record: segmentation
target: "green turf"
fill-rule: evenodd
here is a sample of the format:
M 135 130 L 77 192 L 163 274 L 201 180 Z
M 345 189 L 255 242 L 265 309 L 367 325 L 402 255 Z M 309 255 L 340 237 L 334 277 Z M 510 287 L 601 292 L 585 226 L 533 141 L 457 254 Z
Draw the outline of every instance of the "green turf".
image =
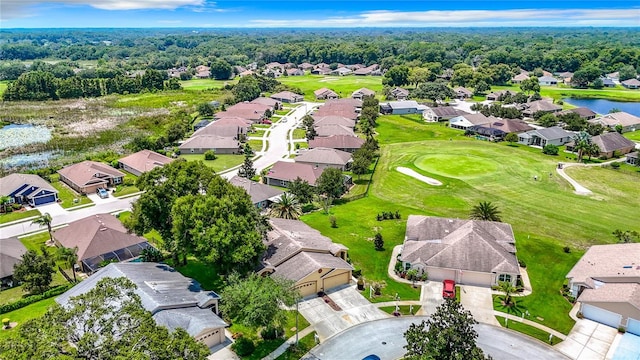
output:
M 445 123 L 425 123 L 420 115 L 391 115 L 379 117 L 377 121 L 378 125 L 375 130 L 378 134 L 377 139 L 380 144 L 386 144 L 404 142 L 411 142 L 436 139 L 450 140 L 469 140 L 470 138 L 464 136 L 464 131 L 448 128 Z
M 241 164 L 244 160 L 244 156 L 240 155 L 224 154 L 216 154 L 217 159 L 213 160 L 204 160 L 204 154 L 184 154 L 179 157 L 184 158 L 188 161 L 203 161 L 206 166 L 213 168 L 216 172 L 220 172 L 236 166 Z
M 135 193 L 141 191 L 134 185 L 130 185 L 129 186 L 122 184 L 116 186 L 116 191 L 113 195 L 117 197 L 121 197 Z M 124 179 L 126 180 L 128 179 L 132 180 L 134 184 L 138 177 L 134 175 L 123 170 L 121 170 L 125 175 Z
M 256 151 L 261 151 L 263 146 L 263 140 L 248 140 L 248 143 L 253 150 Z
M 356 90 L 365 87 L 375 91 L 380 95 L 382 90 L 382 77 L 364 76 L 331 76 L 309 75 L 299 76 L 280 77 L 278 81 L 291 86 L 296 87 L 302 90 L 306 100 L 311 101 L 316 101 L 315 97 L 313 93 L 314 91 L 324 87 L 328 88 L 339 94 L 341 98 L 348 98 Z
M 64 209 L 69 208 L 81 205 L 90 204 L 93 202 L 86 196 L 80 195 L 59 180 L 59 174 L 54 174 L 50 176 L 52 181 L 51 184 L 58 192 L 58 197 L 61 202 L 59 203 Z
M 2 224 L 23 219 L 35 216 L 40 216 L 40 212 L 36 209 L 32 209 L 34 210 L 18 211 L 14 211 L 10 213 L 4 213 L 0 214 L 0 224 Z
M 297 139 L 305 139 L 306 137 L 306 131 L 302 129 L 294 129 L 293 131 L 293 135 L 292 135 L 294 140 Z
M 549 334 L 543 330 L 534 327 L 517 321 L 510 320 L 505 323 L 505 318 L 500 316 L 496 316 L 496 318 L 501 325 L 502 326 L 507 328 L 511 330 L 516 331 L 529 336 L 537 339 L 549 345 Z M 553 337 L 552 340 L 551 345 L 555 345 L 563 341 L 557 337 Z
M 631 140 L 638 142 L 640 142 L 640 130 L 636 130 L 638 131 L 631 132 L 627 132 L 623 134 L 623 136 Z
M 183 89 L 188 90 L 197 90 L 214 89 L 218 89 L 223 88 L 225 84 L 233 84 L 237 83 L 237 80 L 225 80 L 203 79 L 191 79 L 193 80 L 179 81 Z
M 265 129 L 259 129 L 252 132 L 248 135 L 251 137 L 263 137 L 267 130 Z
M 298 347 L 292 345 L 282 354 L 275 359 L 277 360 L 296 360 L 300 359 L 314 347 L 316 346 L 315 337 L 316 332 L 313 332 L 299 339 Z
M 417 313 L 417 311 L 422 307 L 420 306 L 413 306 L 412 310 L 410 305 L 399 305 L 398 307 L 400 314 L 405 315 L 413 315 Z M 380 307 L 379 309 L 389 314 L 393 314 L 395 312 L 396 308 L 395 306 L 387 306 L 383 307 Z M 411 314 L 411 310 L 413 311 Z
M 4 93 L 8 86 L 8 81 L 6 80 L 2 80 L 4 81 L 0 81 L 0 96 Z
M 455 154 L 432 154 L 420 156 L 415 162 L 415 166 L 424 171 L 442 176 L 455 177 L 464 179 L 495 175 L 499 164 L 492 160 L 482 156 L 475 156 L 471 154 L 466 154 L 462 156 Z
M 5 318 L 9 318 L 12 322 L 16 322 L 19 324 L 17 326 L 11 329 L 7 330 L 0 330 L 0 339 L 7 338 L 19 328 L 21 324 L 27 321 L 44 315 L 49 307 L 55 304 L 55 297 L 46 299 L 33 304 L 27 306 L 2 315 L 0 317 Z

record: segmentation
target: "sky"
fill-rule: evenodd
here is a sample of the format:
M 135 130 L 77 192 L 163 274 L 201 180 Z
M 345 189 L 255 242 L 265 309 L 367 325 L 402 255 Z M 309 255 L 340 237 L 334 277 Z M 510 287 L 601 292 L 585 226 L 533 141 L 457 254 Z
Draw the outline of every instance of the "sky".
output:
M 459 1 L 451 0 L 391 1 L 365 0 L 276 1 L 139 0 L 0 0 L 0 28 L 141 28 L 174 27 L 199 28 L 260 28 L 289 27 L 312 28 L 377 27 L 528 27 L 532 26 L 551 27 L 640 27 L 640 0 L 613 1 L 591 0 L 522 1 L 518 0 Z

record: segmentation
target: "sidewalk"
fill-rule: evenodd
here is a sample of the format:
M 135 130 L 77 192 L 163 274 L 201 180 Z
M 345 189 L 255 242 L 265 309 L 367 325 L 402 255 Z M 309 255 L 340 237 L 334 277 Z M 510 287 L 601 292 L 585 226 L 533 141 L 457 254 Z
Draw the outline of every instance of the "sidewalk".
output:
M 294 335 L 288 339 L 274 351 L 261 360 L 274 360 L 285 352 L 291 345 L 295 344 L 296 340 L 296 336 Z M 298 339 L 302 339 L 305 336 L 315 331 L 312 326 L 308 326 L 308 327 L 302 330 L 298 334 Z

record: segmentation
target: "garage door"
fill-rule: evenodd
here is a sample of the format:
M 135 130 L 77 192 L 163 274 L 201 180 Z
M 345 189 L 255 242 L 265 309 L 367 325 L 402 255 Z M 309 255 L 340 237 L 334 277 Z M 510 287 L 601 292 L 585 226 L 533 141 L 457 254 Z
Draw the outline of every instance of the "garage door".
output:
M 456 270 L 437 268 L 427 267 L 428 276 L 428 280 L 437 281 L 441 281 L 447 279 L 455 280 L 456 278 Z
M 200 338 L 199 341 L 206 345 L 208 347 L 212 347 L 222 342 L 221 335 L 223 333 L 221 329 L 217 329 Z
M 328 290 L 343 284 L 348 284 L 350 279 L 349 272 L 344 273 L 333 276 L 328 277 L 323 279 L 323 285 L 324 291 L 328 291 Z
M 619 327 L 621 319 L 621 315 L 617 314 L 601 308 L 587 304 L 582 304 L 582 313 L 585 318 L 607 325 L 615 328 Z
M 34 203 L 36 206 L 39 205 L 50 203 L 55 201 L 55 195 L 51 194 L 52 195 L 36 198 L 34 199 Z
M 301 285 L 296 286 L 296 289 L 299 290 L 300 294 L 304 297 L 310 295 L 315 294 L 318 292 L 317 287 L 317 282 L 315 281 L 311 281 L 313 282 L 308 282 L 300 284 Z
M 462 274 L 460 283 L 465 285 L 480 286 L 486 287 L 491 286 L 492 282 L 492 274 L 488 273 L 483 273 L 467 271 L 463 271 Z
M 629 317 L 626 331 L 633 334 L 640 336 L 640 320 L 632 319 L 630 318 Z

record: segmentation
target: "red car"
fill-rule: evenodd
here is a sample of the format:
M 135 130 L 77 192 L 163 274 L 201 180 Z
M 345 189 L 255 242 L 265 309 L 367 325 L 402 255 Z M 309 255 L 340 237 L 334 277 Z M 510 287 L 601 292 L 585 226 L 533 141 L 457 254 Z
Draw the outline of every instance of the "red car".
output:
M 266 119 L 262 121 L 263 124 L 267 124 L 271 125 L 272 123 L 272 121 Z
M 443 283 L 443 298 L 448 299 L 454 299 L 456 298 L 455 287 L 455 281 L 453 280 L 444 280 Z

